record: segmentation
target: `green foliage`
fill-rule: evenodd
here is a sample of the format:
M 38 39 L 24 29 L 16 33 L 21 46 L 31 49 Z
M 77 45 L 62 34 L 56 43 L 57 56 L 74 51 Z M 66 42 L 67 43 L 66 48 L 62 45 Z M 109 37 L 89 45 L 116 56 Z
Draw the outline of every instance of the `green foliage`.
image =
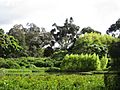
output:
M 16 68 L 16 69 L 20 68 L 20 65 L 13 61 L 13 59 L 6 59 L 0 58 L 0 68 Z
M 109 52 L 111 59 L 111 69 L 118 70 L 120 70 L 120 41 L 116 42 L 115 42 L 111 44 L 109 48 Z
M 58 45 L 59 43 L 60 49 L 65 50 L 69 49 L 71 44 L 74 44 L 74 40 L 75 40 L 77 36 L 77 32 L 79 31 L 79 26 L 78 26 L 74 24 L 73 23 L 73 19 L 71 16 L 68 22 L 68 19 L 66 19 L 64 25 L 63 26 L 59 26 L 55 23 L 51 26 L 55 26 L 57 28 L 55 28 L 50 31 L 54 38 L 54 41 L 52 42 L 56 43 L 57 41 Z
M 53 59 L 54 67 L 60 67 L 60 63 L 61 64 L 63 60 L 65 55 L 68 53 L 67 50 L 58 50 L 60 51 L 55 51 L 52 56 L 51 58 Z
M 109 54 L 111 58 L 111 63 L 110 61 L 111 67 L 110 66 L 109 71 L 117 71 L 117 73 L 112 75 L 106 74 L 105 73 L 104 80 L 106 88 L 108 88 L 108 90 L 120 90 L 120 71 L 119 73 L 120 69 L 120 41 L 116 42 L 115 42 L 110 45 L 109 50 Z
M 47 72 L 60 72 L 60 68 L 54 67 L 50 67 L 50 68 L 45 71 Z
M 108 59 L 107 56 L 103 56 L 100 60 L 101 64 L 101 69 L 104 69 L 102 70 L 106 69 L 108 63 Z
M 19 44 L 24 48 L 24 52 L 27 52 L 24 54 L 27 54 L 32 57 L 40 57 L 43 53 L 42 47 L 44 47 L 46 45 L 50 44 L 52 39 L 52 35 L 48 32 L 46 32 L 44 28 L 41 28 L 41 31 L 40 28 L 33 23 L 27 23 L 27 28 L 23 27 L 23 25 L 21 24 L 17 24 L 12 27 L 7 34 L 13 36 L 14 36 L 14 38 L 18 40 Z
M 116 42 L 115 42 L 110 45 L 109 49 L 109 53 L 112 59 L 113 58 L 119 58 L 120 56 L 120 41 Z
M 37 67 L 49 67 L 53 66 L 53 63 L 50 61 L 43 60 L 39 61 L 35 61 L 34 65 Z
M 18 45 L 18 41 L 12 36 L 10 36 L 5 34 L 1 34 L 0 37 L 0 57 L 16 57 L 20 55 L 22 51 L 22 47 Z
M 23 58 L 18 58 L 18 60 L 17 60 L 20 66 L 25 66 L 23 67 L 29 68 L 29 67 L 34 65 L 36 67 L 49 67 L 53 66 L 53 63 L 51 59 L 49 58 L 39 58 L 29 57 L 25 58 L 27 57 L 21 57 Z
M 104 57 L 107 53 L 108 55 L 108 47 L 112 42 L 117 41 L 117 39 L 108 35 L 103 35 L 95 33 L 92 33 L 88 34 L 80 35 L 80 36 L 76 41 L 72 51 L 74 54 L 81 54 L 82 53 L 87 54 L 85 53 L 91 54 L 95 53 L 99 55 L 100 59 L 103 55 Z
M 101 32 L 95 30 L 90 27 L 87 27 L 83 28 L 80 32 L 80 34 L 91 33 L 91 32 L 101 34 Z
M 120 75 L 118 74 L 105 74 L 104 79 L 105 86 L 107 89 L 105 90 L 120 90 Z
M 120 38 L 120 19 L 118 19 L 115 23 L 110 26 L 106 32 L 108 35 L 111 34 L 112 34 L 112 36 Z
M 66 71 L 89 71 L 96 70 L 100 70 L 100 62 L 99 57 L 95 54 L 92 55 L 88 54 L 84 55 L 84 54 L 79 55 L 75 55 L 71 54 L 72 55 L 66 55 L 61 65 L 61 70 Z
M 0 68 L 29 68 L 44 67 L 52 67 L 54 65 L 52 60 L 49 58 L 41 58 L 27 57 L 23 57 L 19 58 L 11 58 L 3 59 L 5 58 L 0 58 Z
M 44 52 L 44 56 L 47 57 L 53 56 L 51 55 L 55 52 L 54 51 L 52 47 L 48 47 L 46 48 L 45 48 Z
M 44 49 L 43 48 L 39 48 L 37 49 L 38 57 L 43 57 L 44 55 Z
M 4 34 L 4 30 L 2 29 L 0 29 L 0 35 L 3 34 Z
M 52 56 L 52 58 L 56 60 L 56 61 L 60 61 L 63 60 L 64 56 L 68 53 L 67 52 L 66 50 L 61 50 L 54 52 Z
M 80 75 L 76 75 L 72 74 L 74 75 L 43 75 L 45 76 L 40 75 L 36 75 L 22 76 L 17 75 L 5 76 L 1 76 L 0 79 L 0 90 L 103 90 L 104 86 L 103 75 L 85 75 L 87 76 Z
M 25 39 L 25 29 L 22 24 L 17 24 L 12 27 L 14 28 L 11 28 L 7 34 L 14 37 L 14 38 L 18 40 L 19 44 L 23 47 L 25 47 L 26 44 Z
M 29 50 L 28 55 L 32 57 L 44 57 L 44 50 L 46 49 L 40 48 L 36 48 L 38 47 L 34 46 L 30 49 L 32 50 Z

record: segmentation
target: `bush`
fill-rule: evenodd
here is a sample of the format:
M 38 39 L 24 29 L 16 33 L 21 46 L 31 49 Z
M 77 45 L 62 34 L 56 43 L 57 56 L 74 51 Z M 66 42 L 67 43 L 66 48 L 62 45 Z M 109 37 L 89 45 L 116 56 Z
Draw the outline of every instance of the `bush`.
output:
M 21 66 L 25 66 L 26 68 L 30 68 L 32 64 L 33 67 L 49 67 L 53 66 L 53 61 L 49 58 L 42 58 L 28 57 L 23 57 L 21 58 L 17 58 L 16 60 L 19 64 Z
M 61 51 L 54 52 L 52 56 L 52 58 L 56 60 L 56 61 L 60 61 L 63 60 L 64 56 L 68 53 L 67 52 L 66 50 L 59 50 Z
M 48 47 L 44 49 L 44 56 L 46 57 L 50 57 L 54 52 L 53 48 L 48 46 Z
M 75 54 L 77 55 L 70 54 L 72 55 L 66 55 L 61 65 L 61 70 L 66 71 L 88 71 L 99 70 L 100 68 L 100 61 L 98 55 L 94 54 L 93 55 L 89 54 L 83 55 L 84 54 L 79 55 Z
M 77 54 L 83 54 L 81 53 L 87 54 L 91 54 L 95 53 L 99 55 L 100 59 L 103 55 L 104 57 L 107 53 L 108 55 L 108 46 L 115 41 L 119 40 L 118 39 L 114 37 L 107 35 L 103 35 L 95 33 L 89 33 L 91 34 L 80 35 L 80 36 L 76 41 L 74 46 L 72 50 L 72 53 Z
M 109 49 L 109 53 L 112 58 L 119 58 L 120 56 L 120 40 L 119 42 L 115 42 L 110 45 Z
M 0 58 L 0 68 L 20 68 L 19 64 L 18 64 L 11 59 L 8 59 Z
M 43 61 L 37 61 L 33 64 L 37 67 L 44 67 L 45 66 L 45 62 Z
M 9 59 L 6 63 L 8 64 L 8 68 L 13 68 L 17 69 L 20 68 L 19 64 L 15 63 L 17 62 L 9 61 Z
M 109 48 L 109 52 L 111 59 L 111 66 L 112 64 L 111 69 L 114 70 L 120 70 L 120 40 L 119 42 L 115 42 L 111 44 Z
M 9 68 L 9 65 L 5 62 L 7 61 L 2 60 L 4 61 L 0 61 L 0 68 Z
M 107 56 L 103 56 L 100 60 L 101 64 L 101 68 L 102 70 L 106 69 L 108 63 L 108 59 Z
M 104 80 L 105 86 L 107 90 L 120 90 L 120 75 L 118 74 L 105 74 L 104 76 Z
M 51 67 L 47 70 L 45 71 L 47 72 L 60 72 L 60 68 L 55 67 Z
M 53 66 L 53 64 L 52 60 L 51 60 L 48 58 L 40 58 L 38 59 L 34 62 L 34 65 L 37 67 L 49 67 Z
M 24 68 L 22 67 L 26 68 L 30 68 L 43 67 L 51 67 L 55 64 L 53 64 L 53 60 L 49 58 L 41 58 L 27 57 L 23 57 L 19 58 L 11 58 L 3 59 L 5 58 L 0 58 L 0 68 Z
M 54 67 L 60 67 L 60 66 L 62 62 L 63 61 L 58 61 L 54 60 L 53 64 L 54 62 Z
M 12 36 L 10 36 L 6 34 L 0 34 L 0 57 L 6 58 L 11 57 L 12 54 L 12 57 L 19 57 L 21 53 L 22 50 L 23 52 L 23 48 L 20 46 L 19 45 L 17 39 L 16 39 Z
M 52 56 L 51 58 L 54 60 L 52 60 L 54 64 L 54 67 L 60 67 L 60 65 L 62 62 L 64 58 L 68 52 L 65 50 L 58 50 L 60 51 L 55 51 Z

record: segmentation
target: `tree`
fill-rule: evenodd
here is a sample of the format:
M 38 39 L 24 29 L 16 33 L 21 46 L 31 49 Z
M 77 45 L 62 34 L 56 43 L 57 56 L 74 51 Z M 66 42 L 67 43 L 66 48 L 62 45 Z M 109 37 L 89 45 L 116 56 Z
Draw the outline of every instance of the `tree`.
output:
M 11 28 L 7 34 L 13 36 L 14 36 L 14 38 L 18 40 L 19 44 L 23 47 L 27 46 L 26 45 L 25 36 L 27 29 L 22 26 L 24 25 L 20 24 L 17 24 L 15 25 Z
M 31 51 L 30 55 L 34 56 L 39 56 L 38 52 L 39 54 L 39 50 L 43 50 L 42 51 L 44 50 L 43 48 L 47 46 L 51 47 L 52 50 L 52 45 L 51 44 L 52 38 L 50 33 L 48 32 L 43 32 L 45 33 L 41 32 L 38 36 L 33 37 L 30 41 L 29 47 L 29 51 Z M 50 50 L 46 48 L 45 50 L 44 53 L 45 53 L 44 56 L 48 56 L 50 54 L 47 55 L 46 49 L 47 50 L 49 50 L 48 53 Z M 33 54 L 34 52 L 34 55 Z
M 0 34 L 4 34 L 4 30 L 2 29 L 0 29 Z
M 90 27 L 86 27 L 82 29 L 80 33 L 80 34 L 91 33 L 96 33 L 101 34 L 101 32 L 95 30 Z
M 6 58 L 7 57 L 17 57 L 21 55 L 22 55 L 23 52 L 22 51 L 23 48 L 22 47 L 18 45 L 18 41 L 12 36 L 10 36 L 6 34 L 0 34 L 0 57 Z
M 43 28 L 41 28 L 42 30 L 39 34 L 35 36 L 30 40 L 30 44 L 31 46 L 34 45 L 38 48 L 41 48 L 47 46 L 45 45 L 50 45 L 50 47 L 53 39 L 53 38 L 51 34 L 49 33 L 51 32 L 45 32 L 47 31 Z
M 120 19 L 119 19 L 115 22 L 117 23 L 112 24 L 108 29 L 106 32 L 108 35 L 111 34 L 112 34 L 112 36 L 116 37 L 120 37 Z
M 36 25 L 33 23 L 28 23 L 26 24 L 27 28 L 27 32 L 25 33 L 26 39 L 25 37 L 26 43 L 29 47 L 31 40 L 32 38 L 33 40 L 33 38 L 38 36 L 40 32 L 40 28 Z
M 73 19 L 71 16 L 69 21 L 68 23 L 68 19 L 66 19 L 64 25 L 63 26 L 59 26 L 55 23 L 51 26 L 55 26 L 55 28 L 51 30 L 51 34 L 52 34 L 54 38 L 54 42 L 52 43 L 58 43 L 60 47 L 60 49 L 66 50 L 70 48 L 72 46 L 73 46 L 77 36 L 77 32 L 79 31 L 79 26 L 77 26 L 74 24 L 73 23 Z
M 74 46 L 72 50 L 72 53 L 77 54 L 81 54 L 82 53 L 87 54 L 91 54 L 95 53 L 99 55 L 99 57 L 106 56 L 104 55 L 108 54 L 108 46 L 113 42 L 117 40 L 117 39 L 108 35 L 103 35 L 95 33 L 91 33 L 87 34 L 87 33 L 83 35 L 80 35 L 79 37 L 76 41 Z
M 19 43 L 30 56 L 39 56 L 38 52 L 41 50 L 43 51 L 42 48 L 49 44 L 52 45 L 51 43 L 52 39 L 53 39 L 51 34 L 48 32 L 46 32 L 45 28 L 40 28 L 36 25 L 33 23 L 27 23 L 26 26 L 27 26 L 26 28 L 21 24 L 17 24 L 13 26 L 8 33 L 8 35 L 11 35 L 15 37 L 15 40 L 16 38 L 19 42 Z

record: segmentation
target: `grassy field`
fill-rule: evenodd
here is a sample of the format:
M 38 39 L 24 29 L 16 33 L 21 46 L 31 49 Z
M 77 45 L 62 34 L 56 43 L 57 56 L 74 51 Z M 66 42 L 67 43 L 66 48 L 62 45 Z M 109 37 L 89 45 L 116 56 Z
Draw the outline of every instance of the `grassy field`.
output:
M 70 74 L 54 74 L 50 75 L 46 74 L 35 74 L 37 75 L 31 74 L 25 74 L 27 75 L 21 74 L 10 74 L 8 75 L 1 75 L 0 78 L 0 90 L 104 90 L 104 76 L 103 74 L 93 75 L 86 75 Z

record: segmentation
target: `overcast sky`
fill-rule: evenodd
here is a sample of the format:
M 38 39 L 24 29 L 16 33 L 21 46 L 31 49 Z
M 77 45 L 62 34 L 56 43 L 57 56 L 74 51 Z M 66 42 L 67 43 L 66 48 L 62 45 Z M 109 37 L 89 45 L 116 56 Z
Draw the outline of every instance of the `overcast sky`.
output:
M 116 22 L 120 16 L 120 0 L 0 0 L 0 28 L 2 28 L 6 31 L 7 31 L 15 24 L 26 24 L 27 22 L 31 23 L 35 23 L 37 26 L 41 27 L 45 27 L 47 31 L 50 31 L 52 27 L 51 27 L 54 22 L 58 24 L 59 25 L 63 25 L 64 22 L 66 18 L 73 17 L 74 21 L 75 24 L 80 26 L 81 30 L 84 26 L 85 27 L 89 26 L 96 30 L 100 31 L 104 33 L 110 25 Z

